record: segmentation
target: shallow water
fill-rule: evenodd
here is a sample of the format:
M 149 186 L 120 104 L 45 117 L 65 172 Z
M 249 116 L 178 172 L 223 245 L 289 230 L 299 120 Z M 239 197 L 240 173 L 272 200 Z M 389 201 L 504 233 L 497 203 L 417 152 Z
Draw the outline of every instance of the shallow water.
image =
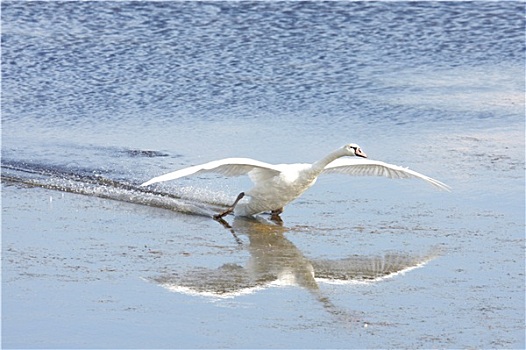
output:
M 45 3 L 2 2 L 2 347 L 7 348 L 216 348 L 220 347 L 305 348 L 524 348 L 524 20 L 522 3 L 362 3 L 159 2 Z M 142 188 L 137 185 L 164 172 L 223 157 L 250 157 L 273 163 L 311 162 L 347 142 L 358 142 L 371 158 L 409 167 L 451 185 L 452 193 L 440 192 L 420 181 L 327 176 L 285 209 L 281 226 L 262 216 L 255 220 L 227 217 L 228 228 L 210 219 L 250 185 L 249 179 L 202 176 Z

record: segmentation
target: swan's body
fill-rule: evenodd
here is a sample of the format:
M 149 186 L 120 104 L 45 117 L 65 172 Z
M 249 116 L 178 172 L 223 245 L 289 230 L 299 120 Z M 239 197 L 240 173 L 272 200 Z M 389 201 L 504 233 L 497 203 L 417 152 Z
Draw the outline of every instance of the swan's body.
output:
M 274 165 L 247 158 L 228 158 L 186 168 L 157 177 L 145 182 L 140 186 L 146 186 L 154 183 L 171 180 L 199 173 L 214 172 L 229 176 L 238 176 L 248 174 L 255 186 L 246 193 L 241 193 L 231 208 L 217 217 L 221 217 L 232 212 L 239 216 L 249 216 L 268 211 L 277 214 L 282 213 L 283 207 L 298 197 L 315 183 L 319 175 L 325 173 L 342 173 L 352 175 L 384 176 L 392 178 L 419 178 L 443 190 L 449 190 L 448 186 L 441 182 L 419 173 L 405 168 L 383 162 L 365 159 L 367 156 L 363 153 L 358 145 L 350 144 L 338 149 L 313 164 L 284 164 Z M 245 194 L 250 197 L 249 200 L 238 203 Z M 345 156 L 357 156 L 362 158 L 350 158 L 338 159 Z

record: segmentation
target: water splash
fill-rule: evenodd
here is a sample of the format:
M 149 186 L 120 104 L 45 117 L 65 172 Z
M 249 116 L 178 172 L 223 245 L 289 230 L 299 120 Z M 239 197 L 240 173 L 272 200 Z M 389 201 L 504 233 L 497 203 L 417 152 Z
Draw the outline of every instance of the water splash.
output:
M 73 172 L 64 167 L 21 162 L 5 161 L 1 165 L 2 171 L 1 178 L 4 185 L 13 184 L 34 187 L 39 187 L 66 192 L 91 196 L 170 210 L 187 214 L 207 216 L 211 216 L 228 206 L 226 196 L 221 193 L 217 193 L 204 189 L 197 189 L 193 187 L 185 187 L 180 194 L 176 194 L 144 188 L 125 180 L 116 180 L 87 169 L 79 169 Z

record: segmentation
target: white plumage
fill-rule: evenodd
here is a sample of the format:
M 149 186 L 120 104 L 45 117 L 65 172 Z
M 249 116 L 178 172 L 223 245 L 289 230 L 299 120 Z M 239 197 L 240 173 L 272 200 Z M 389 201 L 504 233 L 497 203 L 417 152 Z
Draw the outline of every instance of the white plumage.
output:
M 379 161 L 358 158 L 352 159 L 340 159 L 335 160 L 325 167 L 322 173 L 324 174 L 331 173 L 338 173 L 359 176 L 382 176 L 395 179 L 418 178 L 426 181 L 440 189 L 450 191 L 450 187 L 441 182 L 432 178 L 407 168 Z
M 159 182 L 172 180 L 200 173 L 213 172 L 228 176 L 248 175 L 254 184 L 253 188 L 245 193 L 241 193 L 235 203 L 226 211 L 215 218 L 220 218 L 232 212 L 236 215 L 249 216 L 268 211 L 278 214 L 282 211 L 283 207 L 298 197 L 306 190 L 313 185 L 320 174 L 333 173 L 340 173 L 357 176 L 383 176 L 391 178 L 419 178 L 442 190 L 449 190 L 448 186 L 439 181 L 409 169 L 379 161 L 369 160 L 359 146 L 355 144 L 349 144 L 338 149 L 313 164 L 283 164 L 275 165 L 247 158 L 228 158 L 186 168 L 153 178 L 140 186 L 145 186 Z M 238 202 L 245 194 L 250 198 L 246 201 Z M 345 156 L 357 156 L 362 158 L 340 158 Z

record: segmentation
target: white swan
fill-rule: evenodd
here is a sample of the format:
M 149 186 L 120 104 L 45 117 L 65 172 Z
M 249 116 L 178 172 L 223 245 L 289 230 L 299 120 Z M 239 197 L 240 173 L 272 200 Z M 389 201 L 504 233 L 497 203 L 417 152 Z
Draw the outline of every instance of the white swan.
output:
M 250 198 L 246 201 L 238 203 L 246 194 L 242 191 L 234 203 L 226 211 L 214 216 L 215 220 L 233 212 L 237 216 L 252 216 L 259 213 L 270 211 L 275 219 L 283 211 L 283 207 L 298 197 L 316 182 L 317 177 L 323 173 L 341 173 L 353 175 L 383 176 L 393 178 L 419 178 L 426 181 L 440 189 L 449 191 L 449 187 L 444 183 L 409 169 L 379 161 L 368 160 L 366 155 L 357 144 L 348 144 L 332 152 L 313 164 L 282 164 L 274 165 L 247 158 L 228 158 L 186 168 L 153 178 L 140 186 L 146 186 L 154 183 L 171 180 L 199 173 L 214 172 L 229 176 L 238 176 L 248 174 L 255 186 L 246 193 Z M 348 158 L 338 159 L 345 156 L 356 156 L 361 158 Z

